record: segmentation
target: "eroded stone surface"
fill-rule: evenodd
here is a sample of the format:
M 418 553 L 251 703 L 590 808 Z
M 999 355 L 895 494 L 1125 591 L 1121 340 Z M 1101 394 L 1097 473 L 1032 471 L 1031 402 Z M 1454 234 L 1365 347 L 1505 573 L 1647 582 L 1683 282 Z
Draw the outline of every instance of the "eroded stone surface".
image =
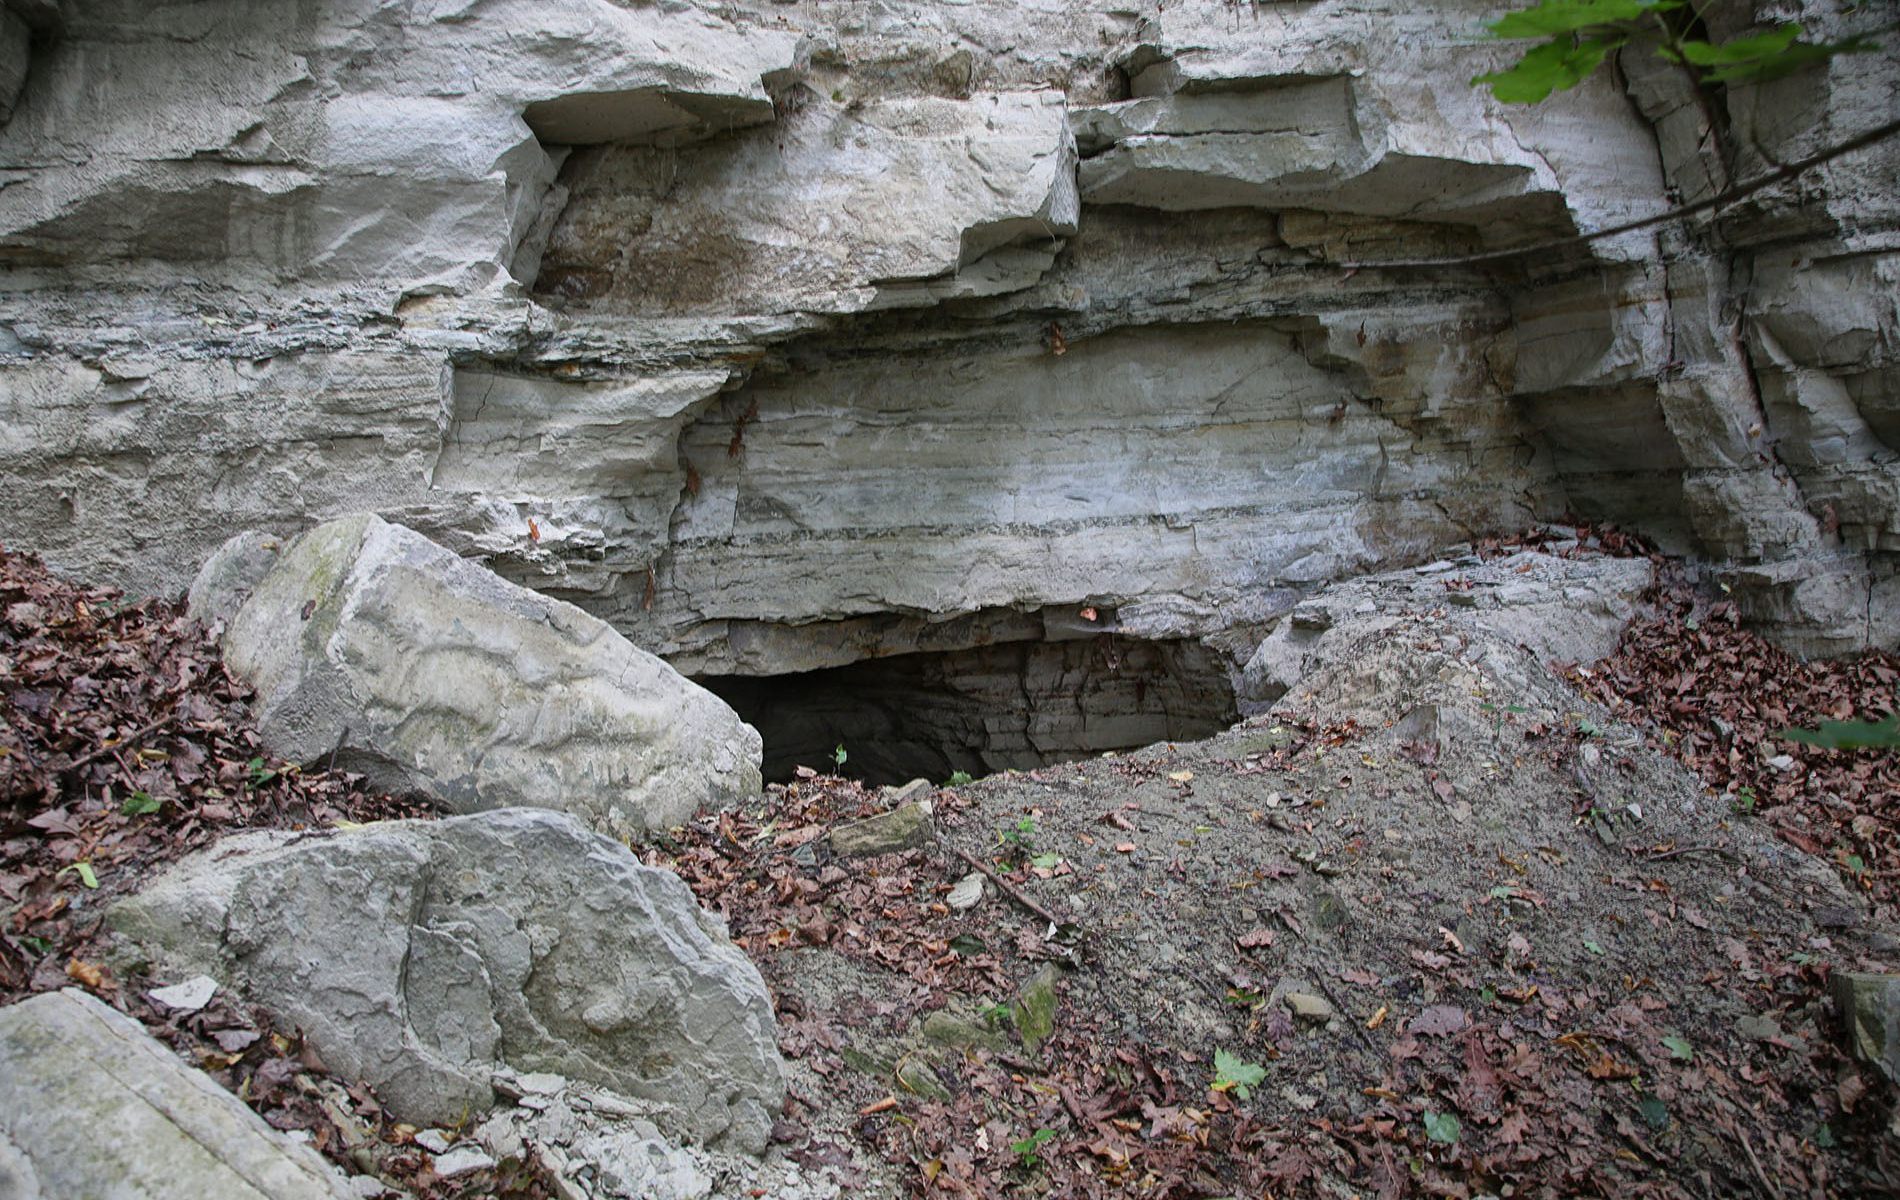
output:
M 755 1153 L 762 1150 L 785 1088 L 771 1003 L 757 971 L 674 874 L 641 865 L 626 848 L 559 814 L 528 808 L 441 820 L 383 823 L 319 838 L 274 834 L 243 835 L 178 865 L 111 911 L 115 929 L 175 968 L 212 974 L 306 1034 L 332 1070 L 371 1084 L 391 1111 L 416 1124 L 451 1123 L 489 1106 L 494 1071 L 554 1072 L 656 1103 L 673 1129 L 701 1140 Z
M 194 614 L 224 619 L 221 644 L 227 664 L 256 688 L 259 732 L 271 752 L 301 762 L 335 759 L 363 772 L 388 791 L 422 791 L 456 813 L 520 804 L 571 812 L 596 829 L 624 838 L 679 824 L 703 807 L 727 807 L 758 793 L 760 740 L 725 704 L 581 610 L 506 582 L 410 530 L 365 515 L 326 523 L 275 548 L 254 534 L 241 535 L 208 562 L 192 591 Z
M 153 1200 L 197 1200 L 211 1196 L 236 1200 L 344 1200 L 354 1194 L 311 1149 L 274 1130 L 239 1100 L 152 1038 L 136 1022 L 75 988 L 38 995 L 0 1010 L 0 1195 L 12 1200 L 90 1196 L 141 1197 Z
M 1322 668 L 1356 669 L 1361 676 L 1372 672 L 1367 656 L 1429 614 L 1440 628 L 1471 640 L 1521 647 L 1544 665 L 1593 662 L 1613 652 L 1640 599 L 1653 582 L 1655 569 L 1647 559 L 1594 556 L 1574 560 L 1527 550 L 1481 563 L 1478 559 L 1439 560 L 1416 568 L 1361 578 L 1329 588 L 1299 605 L 1264 639 L 1242 673 L 1241 704 L 1249 713 L 1264 710 Z M 1446 634 L 1435 631 L 1433 640 L 1442 642 Z

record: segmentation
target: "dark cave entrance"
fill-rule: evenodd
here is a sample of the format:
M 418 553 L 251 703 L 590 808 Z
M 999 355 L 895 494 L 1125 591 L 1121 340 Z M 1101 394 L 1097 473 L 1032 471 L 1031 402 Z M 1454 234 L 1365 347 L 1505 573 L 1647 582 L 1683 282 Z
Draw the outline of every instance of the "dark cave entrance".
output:
M 1009 768 L 1026 769 L 1159 742 L 1200 739 L 1221 731 L 1238 719 L 1227 667 L 1215 652 L 1192 640 L 1144 640 L 1106 635 L 1073 641 L 1012 642 L 958 651 L 918 653 L 868 660 L 844 666 L 778 676 L 701 676 L 696 681 L 721 697 L 763 735 L 765 780 L 789 780 L 799 765 L 832 771 L 834 750 L 842 744 L 848 756 L 841 773 L 874 784 L 898 784 L 920 776 L 939 784 L 959 770 L 978 777 Z

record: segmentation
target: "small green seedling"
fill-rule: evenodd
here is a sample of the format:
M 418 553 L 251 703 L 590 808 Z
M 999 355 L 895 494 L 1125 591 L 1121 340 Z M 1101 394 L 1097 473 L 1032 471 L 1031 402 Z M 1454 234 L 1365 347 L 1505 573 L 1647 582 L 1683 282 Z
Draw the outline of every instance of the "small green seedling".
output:
M 100 885 L 96 874 L 90 863 L 82 860 L 74 863 L 56 873 L 56 878 L 63 877 L 69 872 L 76 873 L 82 885 L 88 889 L 95 889 Z
M 1673 1058 L 1686 1063 L 1693 1062 L 1695 1056 L 1692 1044 L 1685 1038 L 1672 1035 L 1660 1039 L 1662 1045 L 1669 1050 Z
M 1461 1133 L 1461 1122 L 1455 1114 L 1426 1111 L 1424 1115 L 1424 1125 L 1428 1138 L 1433 1142 L 1444 1145 L 1452 1145 L 1458 1141 Z
M 832 757 L 835 768 L 842 768 L 848 759 L 848 755 L 845 747 L 840 743 L 834 750 Z
M 162 806 L 162 801 L 141 790 L 134 792 L 125 799 L 121 807 L 121 814 L 127 816 L 147 815 L 158 812 Z
M 1036 1169 L 1042 1161 L 1037 1151 L 1056 1136 L 1054 1131 L 1047 1128 L 1039 1128 L 1028 1137 L 1010 1144 L 1011 1151 L 1018 1156 L 1021 1165 L 1026 1169 Z
M 955 787 L 967 785 L 973 782 L 973 776 L 968 772 L 959 770 L 952 773 L 945 781 L 944 786 L 949 787 Z

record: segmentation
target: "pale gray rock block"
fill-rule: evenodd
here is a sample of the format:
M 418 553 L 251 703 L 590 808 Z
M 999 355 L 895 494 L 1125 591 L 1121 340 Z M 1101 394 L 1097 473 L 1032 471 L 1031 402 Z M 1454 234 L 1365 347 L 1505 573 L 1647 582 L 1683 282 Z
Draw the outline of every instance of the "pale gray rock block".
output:
M 580 609 L 516 586 L 401 526 L 367 515 L 331 521 L 287 542 L 260 577 L 259 540 L 246 534 L 211 559 L 193 590 L 194 615 L 224 615 L 223 650 L 229 667 L 255 687 L 260 735 L 270 752 L 307 764 L 335 756 L 385 790 L 423 792 L 457 813 L 522 804 L 571 812 L 596 829 L 627 839 L 682 823 L 703 807 L 729 807 L 759 792 L 761 740 L 721 701 Z
M 243 834 L 178 865 L 111 911 L 114 929 L 165 964 L 214 975 L 307 1036 L 332 1070 L 372 1085 L 392 1112 L 415 1124 L 443 1124 L 490 1106 L 495 1071 L 552 1072 L 665 1105 L 680 1133 L 751 1154 L 762 1150 L 785 1089 L 771 1002 L 758 972 L 674 874 L 642 865 L 626 848 L 559 813 L 508 809 L 446 820 L 380 823 L 320 838 Z
M 0 1010 L 0 1196 L 15 1200 L 105 1196 L 137 1200 L 341 1200 L 352 1195 L 340 1177 L 309 1148 L 275 1131 L 239 1100 L 151 1037 L 138 1023 L 75 988 L 36 996 Z
M 1647 559 L 1563 559 L 1535 552 L 1522 552 L 1475 567 L 1461 568 L 1450 562 L 1364 577 L 1327 588 L 1300 604 L 1263 639 L 1241 672 L 1238 691 L 1243 711 L 1258 711 L 1324 671 L 1350 670 L 1374 646 L 1425 636 L 1411 620 L 1447 606 L 1453 595 L 1444 585 L 1449 578 L 1470 581 L 1472 591 L 1458 593 L 1468 604 L 1453 608 L 1429 627 L 1434 638 L 1458 633 L 1492 643 L 1524 647 L 1540 663 L 1593 662 L 1612 652 L 1654 575 Z M 1351 701 L 1377 700 L 1377 687 Z
M 1060 92 L 1027 91 L 977 95 L 965 101 L 930 96 L 886 98 L 855 106 L 818 100 L 773 127 L 707 144 L 684 157 L 649 149 L 609 146 L 577 153 L 565 174 L 573 190 L 543 259 L 543 288 L 649 313 L 766 313 L 796 309 L 835 314 L 1017 290 L 1039 277 L 1052 258 L 1036 248 L 1076 232 L 1080 218 L 1075 148 Z
M 0 162 L 45 146 L 62 152 L 0 200 L 0 233 L 60 260 L 92 262 L 150 258 L 196 264 L 230 280 L 370 281 L 392 296 L 425 287 L 481 290 L 539 262 L 533 239 L 568 143 L 637 138 L 676 144 L 772 119 L 767 81 L 791 70 L 798 38 L 790 29 L 740 26 L 693 5 L 619 5 L 600 0 L 516 0 L 412 14 L 387 3 L 307 10 L 217 0 L 197 6 L 188 22 L 124 2 L 90 6 L 43 62 L 42 103 L 28 104 L 0 138 Z M 0 50 L 0 96 L 6 94 L 8 53 Z

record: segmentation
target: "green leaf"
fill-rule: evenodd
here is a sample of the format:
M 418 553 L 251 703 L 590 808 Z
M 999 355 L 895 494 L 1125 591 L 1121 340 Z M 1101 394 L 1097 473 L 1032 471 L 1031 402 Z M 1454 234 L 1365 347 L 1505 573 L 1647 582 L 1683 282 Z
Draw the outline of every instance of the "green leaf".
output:
M 1440 1144 L 1449 1145 L 1457 1143 L 1461 1133 L 1461 1122 L 1455 1114 L 1446 1113 L 1442 1114 L 1426 1111 L 1424 1115 L 1424 1125 L 1429 1140 Z
M 982 939 L 974 935 L 965 933 L 957 935 L 950 940 L 949 947 L 952 951 L 961 956 L 968 956 L 987 952 L 987 945 Z
M 973 782 L 973 776 L 968 772 L 959 770 L 951 774 L 945 782 L 944 786 L 953 787 L 968 785 Z
M 843 744 L 839 744 L 835 749 L 832 756 L 835 766 L 842 767 L 846 762 L 848 758 L 848 754 Z
M 1834 1135 L 1829 1124 L 1823 1123 L 1816 1129 L 1813 1139 L 1815 1145 L 1822 1149 L 1831 1149 L 1837 1145 L 1837 1140 Z
M 1822 721 L 1817 730 L 1791 728 L 1780 730 L 1776 736 L 1783 739 L 1829 749 L 1900 748 L 1900 714 L 1894 714 L 1879 722 L 1864 722 Z
M 162 806 L 162 802 L 143 790 L 134 792 L 122 803 L 121 814 L 127 816 L 147 815 L 158 812 Z
M 1062 856 L 1051 852 L 1034 855 L 1030 860 L 1032 866 L 1051 871 L 1062 863 Z
M 1871 52 L 1878 49 L 1878 43 L 1862 36 L 1844 41 L 1832 43 L 1794 43 L 1773 57 L 1709 68 L 1704 76 L 1709 83 L 1730 84 L 1761 82 L 1781 78 L 1826 61 L 1840 54 Z
M 1582 943 L 1583 947 L 1594 955 L 1602 956 L 1606 953 L 1599 943 L 1593 940 L 1585 939 Z
M 1625 44 L 1627 37 L 1614 36 L 1585 39 L 1573 45 L 1568 38 L 1547 42 L 1532 49 L 1508 70 L 1476 76 L 1470 81 L 1474 85 L 1487 85 L 1500 102 L 1525 104 L 1543 101 L 1554 91 L 1574 87 L 1598 68 L 1608 52 Z
M 42 955 L 49 953 L 53 949 L 51 941 L 43 937 L 34 935 L 27 935 L 20 938 L 21 943 L 36 953 Z
M 1650 1095 L 1643 1098 L 1639 1105 L 1639 1110 L 1646 1124 L 1654 1130 L 1661 1130 L 1667 1127 L 1669 1120 L 1669 1114 L 1666 1105 L 1657 1097 Z
M 1217 1049 L 1214 1062 L 1215 1078 L 1211 1087 L 1217 1091 L 1232 1091 L 1243 1101 L 1250 1098 L 1252 1088 L 1259 1086 L 1266 1079 L 1266 1069 L 1259 1064 L 1244 1060 L 1224 1049 Z
M 79 861 L 64 868 L 56 873 L 56 878 L 63 876 L 69 872 L 76 873 L 82 885 L 88 889 L 96 889 L 99 885 L 97 875 L 89 862 Z
M 1486 27 L 1493 37 L 1504 39 L 1541 38 L 1633 22 L 1651 12 L 1664 12 L 1682 7 L 1684 0 L 1544 0 L 1531 8 L 1508 14 Z
M 1783 54 L 1803 32 L 1798 24 L 1789 23 L 1767 32 L 1749 37 L 1732 39 L 1718 46 L 1704 41 L 1693 40 L 1680 42 L 1681 59 L 1698 66 L 1717 67 L 1754 62 Z M 1662 53 L 1665 58 L 1672 57 L 1666 48 Z
M 1671 1035 L 1660 1039 L 1662 1045 L 1671 1052 L 1672 1057 L 1683 1062 L 1693 1062 L 1695 1056 L 1693 1046 L 1686 1038 Z

